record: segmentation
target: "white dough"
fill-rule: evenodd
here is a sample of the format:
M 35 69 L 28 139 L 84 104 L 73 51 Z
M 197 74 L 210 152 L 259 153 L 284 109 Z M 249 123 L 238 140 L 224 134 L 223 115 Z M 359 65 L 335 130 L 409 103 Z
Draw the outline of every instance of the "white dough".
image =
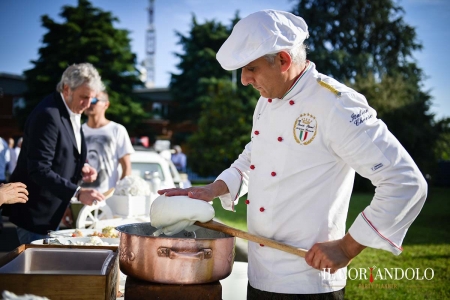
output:
M 207 222 L 214 218 L 215 214 L 213 206 L 208 202 L 201 200 L 189 198 L 188 196 L 178 196 L 166 197 L 165 195 L 161 195 L 154 200 L 150 209 L 150 218 L 152 226 L 159 229 L 156 234 L 163 232 L 166 235 L 173 235 L 183 230 L 192 231 L 199 227 L 195 226 L 191 226 L 197 221 L 202 222 L 202 223 Z

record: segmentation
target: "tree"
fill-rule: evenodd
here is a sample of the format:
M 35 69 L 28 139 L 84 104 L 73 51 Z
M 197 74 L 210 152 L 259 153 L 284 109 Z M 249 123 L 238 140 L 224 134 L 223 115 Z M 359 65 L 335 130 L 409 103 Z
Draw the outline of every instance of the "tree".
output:
M 191 29 L 188 35 L 177 34 L 180 39 L 179 44 L 183 45 L 183 53 L 175 54 L 180 58 L 180 62 L 177 66 L 180 71 L 180 74 L 172 74 L 170 87 L 174 98 L 179 102 L 179 106 L 172 116 L 170 120 L 183 121 L 188 120 L 194 124 L 198 124 L 198 130 L 187 138 L 189 153 L 189 166 L 196 172 L 203 176 L 216 175 L 221 171 L 227 168 L 236 159 L 250 139 L 253 111 L 259 96 L 256 90 L 232 82 L 232 72 L 224 70 L 216 60 L 216 53 L 231 33 L 232 28 L 240 20 L 237 12 L 228 27 L 213 20 L 200 24 L 193 15 Z M 236 78 L 240 78 L 240 70 L 235 71 Z
M 303 17 L 308 24 L 310 36 L 306 41 L 310 49 L 309 57 L 315 62 L 320 72 L 333 75 L 337 80 L 352 80 L 358 75 L 364 77 L 371 73 L 380 78 L 386 74 L 392 74 L 405 67 L 408 68 L 413 51 L 422 49 L 422 45 L 416 40 L 416 34 L 414 28 L 406 24 L 403 19 L 404 10 L 391 0 L 372 1 L 368 0 L 344 0 L 340 1 L 328 0 L 299 0 L 293 9 L 293 13 Z
M 26 107 L 17 113 L 22 125 L 33 108 L 47 95 L 56 90 L 56 85 L 60 80 L 62 74 L 67 67 L 76 63 L 88 62 L 93 64 L 99 72 L 110 94 L 111 107 L 107 112 L 108 118 L 127 126 L 129 130 L 140 123 L 145 114 L 139 103 L 134 100 L 132 93 L 132 88 L 140 84 L 135 68 L 136 56 L 131 51 L 128 31 L 114 28 L 113 23 L 120 21 L 110 13 L 93 7 L 88 0 L 79 0 L 77 7 L 63 6 L 60 16 L 66 20 L 62 23 L 57 23 L 46 15 L 42 16 L 42 24 L 48 31 L 43 38 L 43 45 L 39 50 L 39 57 L 36 61 L 32 61 L 34 67 L 25 73 L 28 90 L 25 96 L 26 100 Z
M 439 137 L 434 127 L 433 114 L 429 112 L 431 97 L 428 91 L 423 91 L 424 72 L 416 65 L 412 52 L 422 49 L 422 45 L 418 42 L 414 28 L 403 21 L 404 10 L 392 0 L 371 1 L 367 0 L 299 0 L 293 8 L 293 13 L 303 17 L 309 26 L 310 37 L 306 42 L 309 47 L 308 57 L 315 63 L 319 72 L 324 73 L 346 83 L 366 96 L 368 101 L 378 112 L 378 117 L 382 119 L 411 155 L 424 173 L 431 172 L 436 161 L 433 149 Z
M 435 127 L 440 137 L 434 150 L 435 152 L 436 157 L 440 160 L 445 161 L 450 161 L 450 118 L 446 118 L 437 122 L 436 126 Z
M 232 162 L 236 159 L 250 140 L 253 113 L 258 97 L 256 90 L 243 87 L 238 88 L 228 79 L 202 78 L 199 83 L 203 92 L 202 101 L 202 112 L 198 124 L 198 130 L 189 138 L 188 143 L 190 149 L 196 149 L 190 152 L 189 159 L 191 168 L 202 176 L 219 175 L 221 171 L 229 167 Z
M 176 67 L 180 70 L 179 74 L 171 74 L 170 90 L 172 94 L 172 98 L 177 100 L 178 104 L 178 108 L 173 111 L 169 118 L 172 120 L 180 121 L 189 120 L 196 124 L 202 110 L 201 91 L 199 87 L 199 83 L 202 78 L 231 78 L 231 73 L 221 68 L 215 57 L 217 52 L 221 46 L 229 36 L 234 25 L 239 19 L 238 15 L 236 14 L 230 26 L 225 26 L 220 23 L 213 20 L 207 21 L 203 24 L 199 24 L 196 19 L 195 15 L 192 16 L 192 23 L 190 32 L 185 36 L 178 32 L 176 33 L 179 38 L 178 44 L 182 45 L 183 53 L 174 53 L 180 60 Z

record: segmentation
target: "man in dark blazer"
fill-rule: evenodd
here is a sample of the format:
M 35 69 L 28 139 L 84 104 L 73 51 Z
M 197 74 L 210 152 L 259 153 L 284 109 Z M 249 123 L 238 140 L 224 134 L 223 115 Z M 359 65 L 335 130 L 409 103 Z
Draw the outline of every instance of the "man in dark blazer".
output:
M 69 204 L 72 197 L 77 197 L 82 204 L 89 205 L 104 200 L 104 196 L 95 190 L 80 187 L 81 180 L 88 182 L 94 181 L 97 175 L 96 170 L 86 163 L 86 146 L 80 122 L 81 113 L 90 106 L 91 99 L 104 88 L 97 70 L 90 64 L 84 63 L 68 67 L 63 74 L 61 80 L 57 86 L 57 91 L 42 100 L 29 116 L 25 125 L 22 148 L 14 171 L 10 180 L 24 183 L 28 187 L 29 197 L 27 204 L 14 204 L 9 206 L 10 221 L 16 225 L 20 244 L 29 243 L 34 240 L 45 238 L 49 230 L 56 230 Z

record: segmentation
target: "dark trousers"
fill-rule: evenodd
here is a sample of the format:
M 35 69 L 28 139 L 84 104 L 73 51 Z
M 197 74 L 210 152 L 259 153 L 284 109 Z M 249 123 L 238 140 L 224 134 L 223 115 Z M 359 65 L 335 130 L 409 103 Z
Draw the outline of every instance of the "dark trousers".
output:
M 259 290 L 254 288 L 248 283 L 247 290 L 247 299 L 250 300 L 344 300 L 345 288 L 334 292 L 318 294 L 285 294 L 268 292 Z

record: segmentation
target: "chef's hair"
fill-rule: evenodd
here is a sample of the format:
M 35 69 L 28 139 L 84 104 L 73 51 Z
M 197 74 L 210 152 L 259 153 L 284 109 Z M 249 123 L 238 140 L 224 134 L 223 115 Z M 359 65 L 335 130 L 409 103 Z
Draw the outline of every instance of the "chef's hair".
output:
M 306 52 L 307 46 L 303 43 L 298 46 L 286 50 L 289 54 L 291 56 L 292 60 L 293 63 L 300 66 L 304 66 L 306 62 Z M 275 63 L 275 58 L 279 52 L 275 53 L 273 53 L 264 55 L 263 57 L 271 64 Z
M 87 83 L 90 88 L 97 92 L 104 91 L 105 87 L 98 72 L 92 64 L 88 63 L 82 63 L 78 64 L 74 64 L 70 66 L 66 69 L 62 75 L 61 80 L 58 84 L 56 88 L 58 92 L 62 92 L 65 84 L 72 90 L 72 91 L 84 84 Z

